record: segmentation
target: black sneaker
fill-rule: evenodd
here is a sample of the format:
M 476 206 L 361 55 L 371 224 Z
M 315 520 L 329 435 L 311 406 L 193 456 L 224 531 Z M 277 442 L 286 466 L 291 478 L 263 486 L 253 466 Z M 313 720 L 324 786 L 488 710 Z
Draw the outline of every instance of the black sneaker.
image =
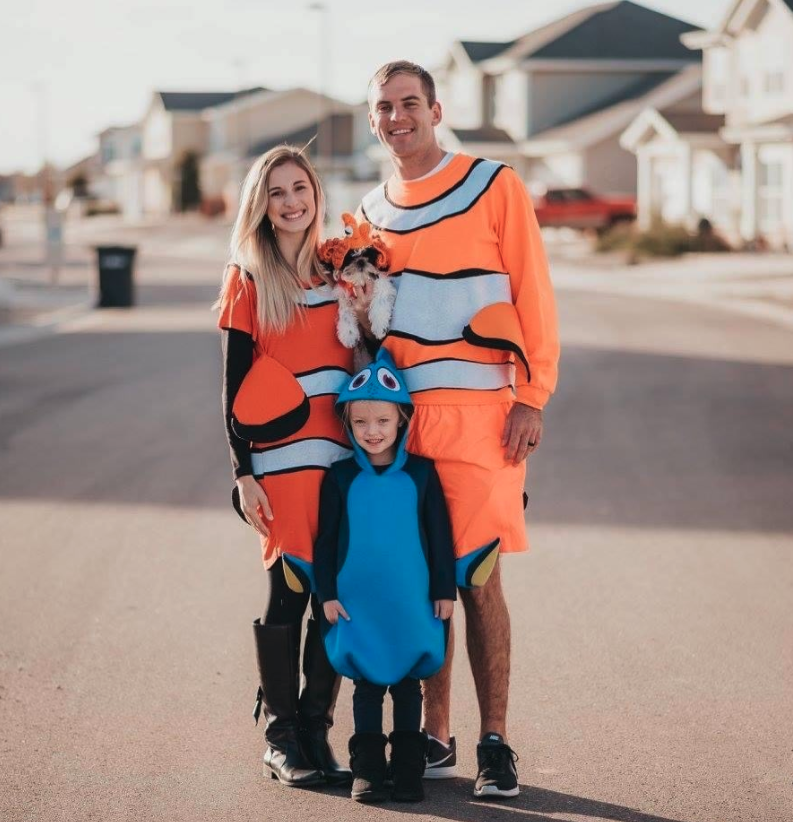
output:
M 498 797 L 507 798 L 519 795 L 519 789 L 515 764 L 518 759 L 517 754 L 507 745 L 499 734 L 489 733 L 482 738 L 477 747 L 478 773 L 474 789 L 474 796 L 483 798 Z
M 456 762 L 456 742 L 455 737 L 451 737 L 448 746 L 429 734 L 428 735 L 428 745 L 426 767 L 424 773 L 424 779 L 448 779 L 453 778 L 457 775 Z

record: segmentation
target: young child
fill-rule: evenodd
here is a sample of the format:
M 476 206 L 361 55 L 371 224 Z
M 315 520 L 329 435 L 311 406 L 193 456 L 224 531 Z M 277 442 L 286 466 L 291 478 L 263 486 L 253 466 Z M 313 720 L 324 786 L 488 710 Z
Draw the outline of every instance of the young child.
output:
M 401 377 L 387 351 L 381 347 L 376 360 L 356 374 L 336 400 L 354 447 L 354 457 L 333 463 L 321 486 L 318 537 L 314 552 L 314 572 L 318 596 L 325 614 L 324 639 L 330 662 L 339 673 L 355 681 L 353 704 L 355 732 L 349 743 L 353 776 L 352 798 L 362 803 L 385 800 L 386 744 L 391 741 L 392 798 L 397 801 L 418 801 L 424 798 L 422 782 L 428 737 L 420 730 L 422 706 L 421 680 L 433 675 L 444 663 L 448 625 L 456 597 L 454 552 L 446 504 L 433 461 L 407 453 L 405 446 L 413 405 Z M 393 699 L 393 731 L 388 740 L 383 734 L 383 698 L 388 689 Z

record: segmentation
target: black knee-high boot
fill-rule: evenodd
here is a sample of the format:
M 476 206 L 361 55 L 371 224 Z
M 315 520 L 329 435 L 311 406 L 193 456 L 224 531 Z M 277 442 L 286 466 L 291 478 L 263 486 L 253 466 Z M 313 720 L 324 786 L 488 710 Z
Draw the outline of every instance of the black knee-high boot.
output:
M 315 785 L 324 781 L 323 773 L 308 763 L 302 749 L 299 737 L 298 704 L 300 626 L 286 625 L 264 625 L 257 619 L 253 624 L 259 672 L 261 681 L 254 715 L 256 722 L 263 707 L 266 724 L 264 734 L 267 745 L 264 753 L 263 764 L 264 773 L 286 785 L 295 786 Z
M 341 679 L 328 660 L 318 620 L 309 618 L 303 657 L 303 671 L 305 682 L 299 701 L 301 737 L 303 750 L 311 765 L 325 774 L 326 781 L 331 784 L 350 784 L 352 777 L 351 771 L 338 763 L 328 740 L 328 733 L 333 724 L 333 714 Z

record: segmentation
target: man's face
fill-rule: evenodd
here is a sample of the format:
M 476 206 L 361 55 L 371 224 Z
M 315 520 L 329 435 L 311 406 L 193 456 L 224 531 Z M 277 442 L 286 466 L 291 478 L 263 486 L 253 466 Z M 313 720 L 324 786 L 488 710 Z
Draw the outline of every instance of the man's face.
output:
M 413 75 L 397 74 L 384 85 L 371 90 L 369 119 L 371 131 L 392 156 L 402 159 L 423 155 L 437 145 L 434 129 L 441 121 L 442 115 L 440 104 L 436 101 L 434 105 L 430 106 L 419 78 Z

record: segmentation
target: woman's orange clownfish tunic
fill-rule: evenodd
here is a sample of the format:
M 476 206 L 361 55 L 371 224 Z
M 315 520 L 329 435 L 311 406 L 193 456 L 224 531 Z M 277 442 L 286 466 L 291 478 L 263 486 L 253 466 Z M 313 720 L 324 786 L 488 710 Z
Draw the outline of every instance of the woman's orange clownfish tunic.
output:
M 351 455 L 350 445 L 334 408 L 335 398 L 352 373 L 352 351 L 342 346 L 336 335 L 337 304 L 326 284 L 304 291 L 303 305 L 283 333 L 262 331 L 257 320 L 255 285 L 251 277 L 232 266 L 221 306 L 218 326 L 227 332 L 224 368 L 224 409 L 235 477 L 252 474 L 266 491 L 274 517 L 268 524 L 271 536 L 261 539 L 264 565 L 269 568 L 284 551 L 311 562 L 318 521 L 319 488 L 330 463 Z M 248 427 L 242 418 L 260 410 L 268 425 Z M 266 442 L 250 441 L 252 430 L 266 430 L 278 438 L 268 436 Z M 287 420 L 288 436 L 278 436 L 279 420 Z M 298 385 L 289 384 L 291 374 Z

